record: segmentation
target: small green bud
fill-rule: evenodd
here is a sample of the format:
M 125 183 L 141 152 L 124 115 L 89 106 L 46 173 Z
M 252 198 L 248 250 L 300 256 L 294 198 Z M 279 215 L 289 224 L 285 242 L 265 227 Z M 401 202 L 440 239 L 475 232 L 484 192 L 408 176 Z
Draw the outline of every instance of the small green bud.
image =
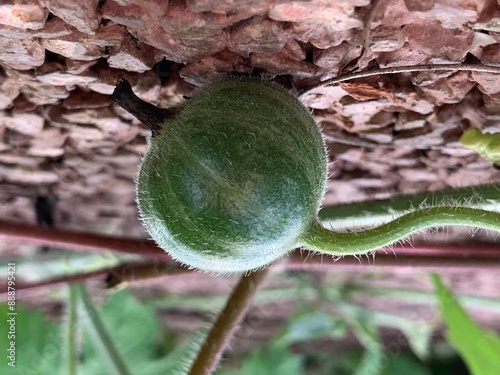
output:
M 480 129 L 474 128 L 469 128 L 461 135 L 460 141 L 464 147 L 472 149 L 476 151 L 482 157 L 495 165 L 500 165 L 500 133 L 482 133 Z

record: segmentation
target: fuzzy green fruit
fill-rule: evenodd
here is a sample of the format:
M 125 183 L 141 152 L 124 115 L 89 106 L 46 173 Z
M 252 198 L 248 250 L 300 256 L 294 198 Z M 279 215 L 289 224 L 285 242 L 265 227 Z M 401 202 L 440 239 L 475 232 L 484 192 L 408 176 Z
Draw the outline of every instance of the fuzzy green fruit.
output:
M 312 116 L 297 99 L 277 85 L 251 79 L 230 79 L 211 84 L 198 90 L 182 109 L 172 118 L 166 121 L 158 135 L 151 138 L 137 178 L 137 197 L 142 220 L 154 240 L 177 260 L 193 268 L 214 272 L 227 273 L 245 271 L 262 267 L 284 255 L 300 244 L 300 238 L 316 219 L 326 182 L 327 162 L 325 147 L 321 134 Z
M 192 268 L 221 273 L 243 272 L 263 267 L 299 246 L 331 256 L 363 255 L 392 244 L 420 230 L 436 226 L 463 225 L 500 232 L 500 213 L 476 208 L 442 205 L 415 210 L 373 228 L 352 232 L 335 232 L 324 227 L 317 216 L 325 185 L 327 167 L 325 147 L 321 135 L 312 117 L 299 101 L 277 86 L 256 80 L 232 79 L 210 85 L 198 91 L 184 107 L 172 110 L 159 108 L 138 98 L 127 81 L 120 81 L 112 94 L 113 101 L 132 114 L 153 132 L 137 178 L 137 192 L 139 208 L 145 225 L 155 241 L 175 258 Z M 470 141 L 490 158 L 495 158 L 496 134 L 479 139 L 476 131 L 461 138 L 465 146 Z M 375 75 L 368 71 L 353 74 L 333 81 L 339 82 L 358 77 Z M 430 70 L 425 66 L 400 71 Z M 479 70 L 474 66 L 466 66 L 464 70 Z M 385 73 L 394 73 L 392 68 Z M 447 70 L 455 69 L 447 65 Z

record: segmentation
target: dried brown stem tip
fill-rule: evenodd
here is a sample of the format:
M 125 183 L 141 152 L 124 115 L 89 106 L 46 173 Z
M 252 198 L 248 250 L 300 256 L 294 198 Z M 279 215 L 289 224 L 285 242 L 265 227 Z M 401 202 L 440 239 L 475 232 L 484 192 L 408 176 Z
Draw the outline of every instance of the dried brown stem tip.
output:
M 144 101 L 135 95 L 129 82 L 125 80 L 120 80 L 112 95 L 112 100 L 125 110 L 130 113 L 152 131 L 152 135 L 155 136 L 159 134 L 166 120 L 173 115 L 172 114 L 171 110 L 158 108 L 150 103 Z

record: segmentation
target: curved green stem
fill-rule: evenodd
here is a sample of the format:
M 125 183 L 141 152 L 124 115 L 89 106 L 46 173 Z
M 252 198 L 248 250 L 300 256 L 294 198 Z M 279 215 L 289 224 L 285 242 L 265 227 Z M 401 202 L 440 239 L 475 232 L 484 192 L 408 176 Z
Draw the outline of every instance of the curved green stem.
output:
M 83 323 L 91 338 L 92 343 L 103 360 L 106 373 L 113 375 L 132 375 L 127 366 L 122 356 L 116 347 L 112 337 L 104 324 L 100 315 L 91 302 L 90 297 L 84 284 L 78 284 L 75 288 L 78 294 L 78 310 L 79 320 Z
M 65 357 L 67 373 L 69 375 L 77 375 L 78 371 L 78 347 L 77 343 L 78 337 L 78 325 L 77 308 L 78 290 L 78 286 L 74 284 L 68 286 L 69 298 L 68 298 L 65 329 L 65 339 L 66 341 L 64 346 L 65 350 Z
M 500 183 L 488 184 L 434 191 L 415 194 L 408 194 L 395 196 L 389 199 L 371 200 L 322 207 L 318 214 L 321 222 L 326 223 L 333 228 L 345 228 L 365 226 L 372 226 L 382 222 L 388 221 L 395 217 L 420 207 L 445 206 L 464 206 L 489 210 L 497 210 L 496 207 L 500 207 Z
M 301 244 L 312 250 L 333 255 L 361 255 L 395 243 L 413 233 L 426 228 L 439 226 L 454 225 L 468 226 L 491 230 L 500 231 L 500 213 L 486 210 L 464 207 L 441 206 L 420 209 L 401 216 L 392 221 L 374 228 L 362 231 L 346 233 L 332 231 L 326 228 L 318 221 L 313 222 L 308 231 L 303 235 Z

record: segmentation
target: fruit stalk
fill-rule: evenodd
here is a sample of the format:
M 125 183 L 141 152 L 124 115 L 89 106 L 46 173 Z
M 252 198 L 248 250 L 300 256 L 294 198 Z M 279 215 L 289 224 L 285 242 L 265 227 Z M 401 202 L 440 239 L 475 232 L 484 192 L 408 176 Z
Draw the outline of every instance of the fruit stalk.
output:
M 215 370 L 225 349 L 229 343 L 236 329 L 243 318 L 257 290 L 262 283 L 269 271 L 269 267 L 246 275 L 241 276 L 240 280 L 230 296 L 225 306 L 219 315 L 215 323 L 212 327 L 201 348 L 190 370 L 189 375 L 211 375 Z
M 112 100 L 125 110 L 133 115 L 147 127 L 152 131 L 152 135 L 154 136 L 158 135 L 166 120 L 173 115 L 171 111 L 167 109 L 158 108 L 151 104 L 142 100 L 133 93 L 130 83 L 125 80 L 121 80 L 116 87 L 112 95 Z

